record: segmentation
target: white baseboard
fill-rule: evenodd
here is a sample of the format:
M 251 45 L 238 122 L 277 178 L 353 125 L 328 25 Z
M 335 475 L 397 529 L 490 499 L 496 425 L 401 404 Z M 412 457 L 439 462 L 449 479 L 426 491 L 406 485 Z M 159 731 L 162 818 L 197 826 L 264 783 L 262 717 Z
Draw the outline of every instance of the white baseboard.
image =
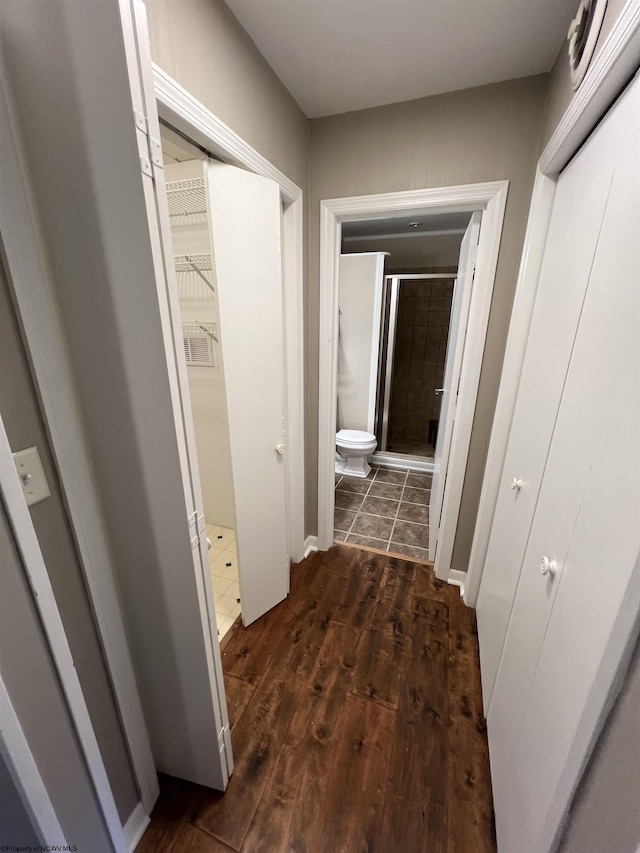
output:
M 457 586 L 460 588 L 460 595 L 464 596 L 465 589 L 465 585 L 467 578 L 467 573 L 459 570 L 451 569 L 447 580 L 449 584 Z
M 304 558 L 308 557 L 312 552 L 318 551 L 318 541 L 317 536 L 307 536 L 304 543 Z
M 143 834 L 150 822 L 149 816 L 147 815 L 141 802 L 139 802 L 124 825 L 123 830 L 129 853 L 133 853 L 141 839 Z

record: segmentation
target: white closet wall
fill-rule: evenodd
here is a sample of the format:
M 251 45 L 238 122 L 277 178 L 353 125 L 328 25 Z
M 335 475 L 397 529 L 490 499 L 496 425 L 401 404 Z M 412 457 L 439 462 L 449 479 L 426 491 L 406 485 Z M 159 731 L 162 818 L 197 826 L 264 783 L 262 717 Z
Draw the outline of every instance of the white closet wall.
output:
M 501 853 L 545 853 L 552 848 L 607 706 L 619 663 L 631 638 L 640 598 L 640 440 L 640 144 L 640 79 L 634 80 L 559 178 L 499 498 L 478 603 L 479 637 L 488 726 L 498 843 Z
M 214 365 L 210 366 L 188 365 L 187 369 L 206 522 L 235 528 L 233 485 L 227 409 L 221 348 L 220 343 L 211 342 Z M 176 274 L 182 323 L 189 325 L 199 323 L 212 326 L 220 342 L 221 336 L 217 296 L 212 293 L 196 272 L 181 264 Z M 174 255 L 211 255 L 208 213 L 191 213 L 170 216 Z M 167 183 L 195 178 L 204 179 L 204 163 L 198 159 L 165 165 L 165 176 Z M 216 287 L 214 264 L 206 264 L 203 273 Z M 175 211 L 180 209 L 177 203 L 170 208 Z
M 384 275 L 384 260 L 386 253 L 341 254 L 339 262 L 339 321 L 337 389 L 337 429 L 349 429 L 374 432 L 375 412 L 381 325 L 382 294 Z

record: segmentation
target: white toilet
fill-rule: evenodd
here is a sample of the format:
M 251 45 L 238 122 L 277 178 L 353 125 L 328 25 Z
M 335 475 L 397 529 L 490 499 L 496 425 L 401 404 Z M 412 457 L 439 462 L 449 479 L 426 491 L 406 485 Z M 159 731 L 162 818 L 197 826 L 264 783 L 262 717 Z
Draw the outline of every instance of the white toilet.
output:
M 377 446 L 376 436 L 367 432 L 358 430 L 342 429 L 336 433 L 336 461 L 335 470 L 337 474 L 366 478 L 371 470 L 368 459 Z

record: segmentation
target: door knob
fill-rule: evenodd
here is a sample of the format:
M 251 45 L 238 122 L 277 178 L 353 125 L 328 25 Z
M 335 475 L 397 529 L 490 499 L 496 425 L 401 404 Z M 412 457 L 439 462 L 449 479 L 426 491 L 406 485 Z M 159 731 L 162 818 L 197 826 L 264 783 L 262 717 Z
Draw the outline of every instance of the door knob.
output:
M 283 444 L 279 444 L 276 446 L 276 450 L 279 455 L 284 455 L 286 450 L 285 445 Z
M 520 479 L 514 477 L 512 480 L 511 485 L 511 489 L 517 491 L 521 489 L 523 485 L 523 481 Z
M 547 556 L 543 556 L 541 560 L 540 569 L 540 573 L 544 576 L 549 576 L 554 577 L 557 571 L 558 567 L 556 561 L 550 560 Z
M 446 389 L 444 388 L 436 388 L 434 392 L 435 394 L 436 395 L 442 395 Z

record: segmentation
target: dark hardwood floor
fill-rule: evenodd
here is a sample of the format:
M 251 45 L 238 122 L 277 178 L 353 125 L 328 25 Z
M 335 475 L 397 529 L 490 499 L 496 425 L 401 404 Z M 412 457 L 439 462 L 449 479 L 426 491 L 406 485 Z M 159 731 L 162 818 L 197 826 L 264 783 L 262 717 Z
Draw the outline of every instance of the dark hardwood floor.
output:
M 335 546 L 327 552 L 313 555 L 293 569 L 291 596 L 248 628 L 234 627 L 224 642 L 223 662 L 236 768 L 224 795 L 165 776 L 161 777 L 161 794 L 137 853 L 223 853 L 227 851 L 307 851 L 311 853 L 418 853 L 482 853 L 495 850 L 487 741 L 481 705 L 479 664 L 474 612 L 464 606 L 457 589 L 437 581 L 430 566 L 345 546 Z

